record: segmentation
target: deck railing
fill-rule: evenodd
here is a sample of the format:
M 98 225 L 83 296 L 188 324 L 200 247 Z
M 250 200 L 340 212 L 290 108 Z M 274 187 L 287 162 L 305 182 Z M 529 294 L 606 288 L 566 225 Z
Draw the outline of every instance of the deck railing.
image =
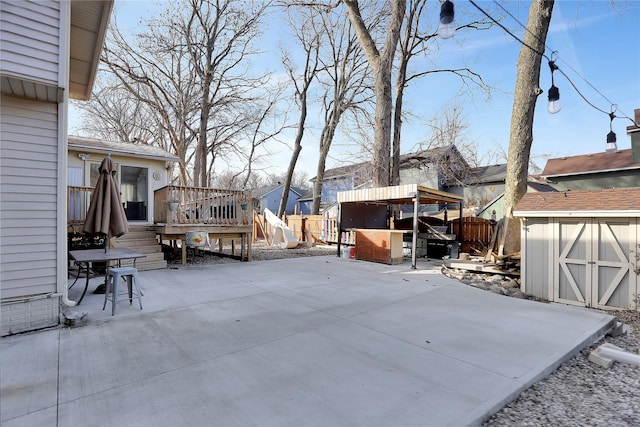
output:
M 67 189 L 67 222 L 69 225 L 80 224 L 84 223 L 86 218 L 86 214 L 89 207 L 90 199 L 93 189 L 92 187 L 68 186 Z
M 154 191 L 154 222 L 168 224 L 194 224 L 225 225 L 230 226 L 251 224 L 252 218 L 249 214 L 249 206 L 251 199 L 251 193 L 246 191 L 178 186 L 166 186 Z

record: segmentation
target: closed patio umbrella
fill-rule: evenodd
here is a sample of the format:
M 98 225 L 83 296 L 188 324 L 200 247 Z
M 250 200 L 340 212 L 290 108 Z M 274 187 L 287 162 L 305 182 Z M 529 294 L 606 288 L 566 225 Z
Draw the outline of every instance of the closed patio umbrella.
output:
M 83 230 L 86 233 L 93 234 L 104 235 L 106 239 L 105 246 L 105 252 L 109 249 L 111 237 L 118 237 L 128 232 L 128 223 L 124 209 L 122 205 L 115 176 L 116 169 L 109 153 L 103 160 L 99 168 L 100 175 L 92 195 Z

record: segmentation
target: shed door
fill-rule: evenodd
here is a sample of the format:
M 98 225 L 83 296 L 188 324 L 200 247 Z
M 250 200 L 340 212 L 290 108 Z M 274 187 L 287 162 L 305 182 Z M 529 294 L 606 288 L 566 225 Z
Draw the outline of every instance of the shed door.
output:
M 558 237 L 556 241 L 558 245 L 555 265 L 557 269 L 554 287 L 554 300 L 568 304 L 589 305 L 588 300 L 591 293 L 590 287 L 592 270 L 589 266 L 591 247 L 590 241 L 591 237 L 591 224 L 584 220 L 559 220 L 558 225 Z
M 605 219 L 562 220 L 558 221 L 557 258 L 556 262 L 557 272 L 554 287 L 554 299 L 560 302 L 599 308 L 635 308 L 634 298 L 638 291 L 638 280 L 636 251 L 640 250 L 638 241 L 636 220 L 627 218 Z

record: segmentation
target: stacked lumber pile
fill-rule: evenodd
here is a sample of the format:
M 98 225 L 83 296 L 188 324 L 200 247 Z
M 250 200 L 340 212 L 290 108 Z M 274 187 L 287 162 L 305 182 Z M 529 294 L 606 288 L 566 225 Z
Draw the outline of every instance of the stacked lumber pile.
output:
M 520 251 L 509 254 L 504 254 L 504 249 L 506 237 L 506 233 L 510 212 L 507 213 L 504 218 L 498 221 L 497 223 L 490 243 L 484 252 L 475 250 L 475 254 L 470 254 L 460 253 L 460 262 L 454 262 L 451 266 L 456 268 L 482 272 L 515 276 L 519 276 L 521 263 L 521 255 Z

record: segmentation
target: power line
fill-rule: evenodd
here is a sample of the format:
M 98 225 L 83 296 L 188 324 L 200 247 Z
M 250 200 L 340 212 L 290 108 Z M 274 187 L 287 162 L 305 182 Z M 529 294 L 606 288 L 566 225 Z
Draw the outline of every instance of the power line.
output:
M 561 58 L 560 61 L 564 63 L 571 71 L 579 77 L 590 87 L 611 105 L 612 110 L 617 109 L 617 105 L 599 90 L 589 81 L 571 66 L 568 62 Z M 584 96 L 565 72 L 559 68 L 556 68 L 567 80 L 585 102 L 593 108 L 605 114 L 609 115 L 613 113 L 613 110 L 611 113 L 597 107 Z M 496 0 L 493 0 L 494 3 L 521 26 L 527 32 L 540 41 L 541 40 L 526 27 L 523 23 Z M 622 115 L 617 117 L 629 119 L 635 126 L 639 126 L 634 120 L 622 112 L 620 112 Z M 473 0 L 469 0 L 474 6 L 487 16 L 490 16 L 476 4 Z M 509 31 L 507 31 L 513 37 L 520 42 L 531 49 L 528 45 L 524 44 L 520 39 L 516 37 Z M 554 52 L 545 42 L 546 49 Z M 501 24 L 500 26 L 506 31 L 507 30 Z M 489 18 L 496 22 L 493 18 Z

